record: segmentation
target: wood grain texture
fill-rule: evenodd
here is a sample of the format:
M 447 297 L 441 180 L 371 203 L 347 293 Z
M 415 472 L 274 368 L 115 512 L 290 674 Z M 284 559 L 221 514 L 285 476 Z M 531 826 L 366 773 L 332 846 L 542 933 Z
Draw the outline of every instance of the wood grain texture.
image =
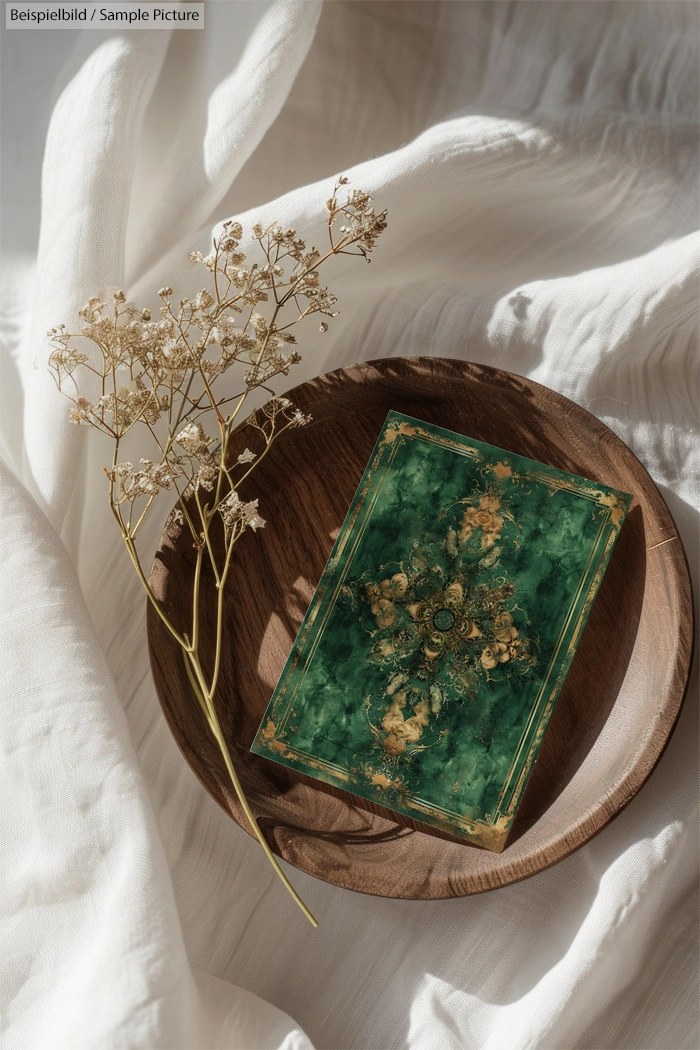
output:
M 304 384 L 288 394 L 297 406 L 315 417 L 310 427 L 288 432 L 256 470 L 250 498 L 259 496 L 268 527 L 237 545 L 226 603 L 224 655 L 218 704 L 221 722 L 251 805 L 272 848 L 288 862 L 324 880 L 350 889 L 390 897 L 430 899 L 467 895 L 512 883 L 553 865 L 586 842 L 627 804 L 651 773 L 675 725 L 687 684 L 693 639 L 692 598 L 684 552 L 670 513 L 642 464 L 607 427 L 573 402 L 535 383 L 500 370 L 453 360 L 395 357 L 333 372 Z M 393 409 L 635 495 L 543 743 L 504 853 L 493 854 L 249 753 L 249 749 L 388 410 Z M 181 653 L 150 608 L 148 630 L 153 675 L 165 716 L 186 759 L 204 786 L 243 828 L 249 830 L 228 782 L 223 762 L 188 689 Z M 177 625 L 187 631 L 194 553 L 189 536 L 175 528 L 164 534 L 151 572 L 151 585 Z M 205 578 L 203 638 L 213 637 L 213 579 Z M 233 436 L 233 457 L 254 441 L 243 428 Z

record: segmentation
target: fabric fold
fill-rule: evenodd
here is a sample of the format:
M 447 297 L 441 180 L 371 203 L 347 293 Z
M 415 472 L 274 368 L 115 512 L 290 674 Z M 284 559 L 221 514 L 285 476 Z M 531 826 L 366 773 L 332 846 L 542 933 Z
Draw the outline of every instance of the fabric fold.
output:
M 102 483 L 106 451 L 98 436 L 74 427 L 46 369 L 47 328 L 74 323 L 87 297 L 123 287 L 140 306 L 157 307 L 156 292 L 166 282 L 182 297 L 200 290 L 187 251 L 207 248 L 224 219 L 278 221 L 316 242 L 324 236 L 325 201 L 339 173 L 389 209 L 389 226 L 369 266 L 345 257 L 326 276 L 341 308 L 327 335 L 299 328 L 300 363 L 287 385 L 360 360 L 401 355 L 449 356 L 494 365 L 537 380 L 582 404 L 613 428 L 650 470 L 676 518 L 698 587 L 697 275 L 698 271 L 698 10 L 684 0 L 644 3 L 492 2 L 246 2 L 206 4 L 204 31 L 86 31 L 62 78 L 46 142 L 40 245 L 30 295 L 31 332 L 23 343 L 25 490 L 13 473 L 3 476 L 4 634 L 2 754 L 5 976 L 7 1047 L 91 1050 L 133 1048 L 368 1048 L 550 1050 L 566 1047 L 695 1050 L 700 1026 L 689 971 L 697 913 L 697 677 L 676 733 L 649 782 L 618 818 L 565 862 L 518 884 L 472 898 L 416 902 L 367 898 L 291 871 L 295 885 L 321 921 L 316 932 L 297 914 L 255 843 L 216 806 L 187 767 L 163 719 L 150 677 L 143 593 L 113 529 Z M 17 408 L 0 422 L 7 449 L 17 449 Z M 154 518 L 143 531 L 144 551 L 154 551 L 161 523 Z

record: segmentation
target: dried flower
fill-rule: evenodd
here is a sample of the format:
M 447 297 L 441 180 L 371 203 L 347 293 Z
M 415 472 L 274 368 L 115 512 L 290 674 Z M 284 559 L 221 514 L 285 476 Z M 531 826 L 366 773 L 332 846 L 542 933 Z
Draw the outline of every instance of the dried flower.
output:
M 201 424 L 192 422 L 186 425 L 175 437 L 175 441 L 192 456 L 200 456 L 207 452 L 214 439 L 205 434 Z
M 296 409 L 293 414 L 289 424 L 292 427 L 301 427 L 306 425 L 312 421 L 312 416 L 303 414 L 300 410 Z
M 214 704 L 218 683 L 218 661 L 213 672 L 202 662 L 200 639 L 202 566 L 206 562 L 216 583 L 218 608 L 217 650 L 222 644 L 221 602 L 231 565 L 231 550 L 249 528 L 254 532 L 266 525 L 258 510 L 258 499 L 242 499 L 235 486 L 245 487 L 269 447 L 285 430 L 309 425 L 311 418 L 284 396 L 273 396 L 243 423 L 242 409 L 250 394 L 273 383 L 302 359 L 290 328 L 312 315 L 321 315 L 320 332 L 328 332 L 328 320 L 336 315 L 336 295 L 320 282 L 319 270 L 335 254 L 369 256 L 386 226 L 386 211 L 376 215 L 369 194 L 358 190 L 340 192 L 349 180 L 340 177 L 327 204 L 329 244 L 325 252 L 307 244 L 295 229 L 257 223 L 251 229 L 255 259 L 242 252 L 243 227 L 233 219 L 224 223 L 208 254 L 190 252 L 189 262 L 204 269 L 207 287 L 173 305 L 173 287 L 165 286 L 157 292 L 161 304 L 156 312 L 129 304 L 125 291 L 117 290 L 108 301 L 94 295 L 78 313 L 80 323 L 74 332 L 59 324 L 47 333 L 52 346 L 48 363 L 59 390 L 71 400 L 70 421 L 102 431 L 114 445 L 107 497 L 129 554 L 157 614 L 182 649 L 193 691 L 218 743 L 240 801 L 257 838 L 283 882 L 314 924 L 315 920 L 291 886 L 268 845 L 239 785 Z M 167 521 L 189 531 L 195 553 L 191 628 L 183 634 L 147 585 L 136 542 L 140 526 L 160 491 L 175 490 L 179 498 Z M 137 426 L 154 451 L 136 466 L 121 457 L 124 437 Z M 490 506 L 462 525 L 465 534 L 478 528 L 498 539 L 496 508 Z M 218 392 L 217 379 L 234 368 L 243 391 L 234 397 Z M 234 429 L 245 425 L 261 450 L 233 451 Z M 89 401 L 77 381 L 84 368 L 99 388 Z M 224 533 L 223 553 L 211 541 L 215 522 Z
M 254 531 L 265 526 L 265 521 L 257 514 L 258 504 L 258 499 L 246 503 L 242 502 L 235 491 L 231 491 L 219 504 L 219 511 L 227 530 L 232 530 L 238 525 L 244 527 L 251 527 Z
M 153 497 L 162 489 L 171 489 L 179 474 L 171 465 L 162 462 L 156 465 L 150 460 L 143 458 L 140 462 L 142 470 L 134 470 L 133 465 L 129 462 L 118 463 L 111 471 L 107 471 L 107 475 L 116 487 L 116 500 L 118 507 L 125 502 L 132 503 L 141 496 Z
M 53 350 L 50 356 L 50 363 L 57 369 L 63 370 L 67 375 L 71 374 L 75 367 L 88 361 L 88 356 L 74 349 Z

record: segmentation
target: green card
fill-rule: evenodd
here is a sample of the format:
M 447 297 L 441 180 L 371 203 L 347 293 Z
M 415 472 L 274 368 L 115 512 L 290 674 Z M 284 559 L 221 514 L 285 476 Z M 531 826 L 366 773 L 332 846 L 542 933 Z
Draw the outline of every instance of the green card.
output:
M 501 852 L 632 496 L 391 411 L 388 416 L 254 742 L 251 751 L 492 850 Z

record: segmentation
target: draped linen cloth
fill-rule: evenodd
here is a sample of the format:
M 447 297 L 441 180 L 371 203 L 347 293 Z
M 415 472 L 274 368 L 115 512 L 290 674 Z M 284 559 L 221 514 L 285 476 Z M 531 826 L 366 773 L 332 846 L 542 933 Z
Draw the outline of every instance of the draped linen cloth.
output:
M 472 898 L 431 902 L 382 900 L 344 891 L 290 869 L 295 884 L 321 922 L 315 932 L 291 902 L 256 844 L 214 804 L 183 761 L 161 714 L 148 669 L 144 597 L 110 521 L 100 467 L 110 454 L 97 435 L 74 427 L 46 371 L 46 328 L 74 319 L 88 296 L 124 287 L 130 299 L 152 307 L 161 284 L 191 296 L 200 286 L 185 254 L 208 249 L 213 229 L 231 215 L 246 225 L 278 219 L 319 243 L 328 192 L 339 172 L 389 210 L 389 225 L 370 267 L 342 258 L 327 275 L 342 310 L 328 334 L 298 330 L 303 359 L 288 384 L 345 364 L 393 355 L 451 356 L 495 365 L 543 382 L 590 409 L 629 444 L 656 480 L 684 539 L 697 592 L 698 437 L 697 432 L 698 170 L 698 8 L 686 2 L 419 2 L 223 2 L 207 3 L 203 30 L 87 30 L 79 37 L 54 89 L 43 163 L 40 244 L 9 245 L 6 288 L 13 289 L 3 325 L 2 674 L 2 1045 L 15 1050 L 97 1050 L 130 1048 L 409 1048 L 413 1050 L 523 1050 L 527 1048 L 693 1048 L 697 1046 L 697 680 L 674 736 L 653 777 L 617 820 L 566 861 L 521 883 Z M 154 550 L 162 520 L 150 522 L 147 543 Z

